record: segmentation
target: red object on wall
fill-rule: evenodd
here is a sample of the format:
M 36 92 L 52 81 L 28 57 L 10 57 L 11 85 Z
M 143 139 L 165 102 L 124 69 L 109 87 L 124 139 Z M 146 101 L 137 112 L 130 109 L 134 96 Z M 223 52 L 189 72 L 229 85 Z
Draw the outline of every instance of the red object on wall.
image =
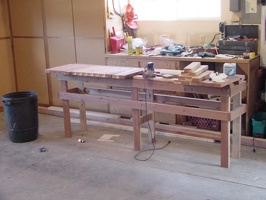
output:
M 120 50 L 124 44 L 124 38 L 116 35 L 116 33 L 114 27 L 112 27 L 113 35 L 114 36 L 110 37 L 110 41 L 112 52 L 113 53 L 119 53 L 120 51 Z
M 127 21 L 126 22 L 127 26 L 131 28 L 132 29 L 137 29 L 138 27 L 138 23 L 137 25 L 136 19 L 138 19 L 138 16 L 134 13 L 134 9 L 131 4 L 128 4 L 126 8 L 126 17 Z

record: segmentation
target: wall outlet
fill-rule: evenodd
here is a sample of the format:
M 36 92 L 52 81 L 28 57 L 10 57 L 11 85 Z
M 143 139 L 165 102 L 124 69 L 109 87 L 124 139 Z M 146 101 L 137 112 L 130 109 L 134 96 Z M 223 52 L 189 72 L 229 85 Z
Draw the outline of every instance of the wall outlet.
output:
M 205 35 L 200 35 L 200 43 L 205 43 Z
M 108 7 L 107 10 L 107 15 L 108 19 L 114 19 L 115 15 L 114 11 Z

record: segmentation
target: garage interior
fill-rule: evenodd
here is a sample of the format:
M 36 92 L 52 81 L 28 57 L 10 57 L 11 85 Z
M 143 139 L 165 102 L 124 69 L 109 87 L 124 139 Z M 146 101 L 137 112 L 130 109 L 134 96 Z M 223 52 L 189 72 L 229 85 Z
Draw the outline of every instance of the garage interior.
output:
M 265 163 L 265 138 L 253 138 L 250 133 L 242 136 L 241 155 L 240 159 L 231 158 L 230 168 L 223 168 L 219 166 L 221 141 L 176 134 L 157 130 L 157 139 L 155 145 L 149 141 L 149 131 L 146 127 L 142 127 L 142 151 L 135 151 L 134 146 L 133 126 L 109 123 L 104 120 L 87 120 L 87 131 L 81 131 L 78 117 L 75 113 L 71 119 L 73 137 L 65 138 L 64 118 L 61 110 L 62 102 L 58 95 L 61 85 L 54 75 L 45 73 L 46 69 L 73 63 L 79 63 L 97 65 L 118 65 L 134 67 L 141 67 L 132 60 L 124 61 L 111 60 L 113 55 L 109 55 L 111 50 L 109 39 L 112 26 L 122 30 L 120 17 L 116 16 L 110 20 L 107 15 L 111 1 L 83 0 L 0 0 L 0 51 L 2 55 L 0 61 L 0 95 L 22 91 L 36 91 L 38 95 L 38 139 L 23 143 L 15 143 L 10 141 L 6 127 L 6 120 L 4 116 L 4 107 L 0 104 L 0 196 L 0 200 L 25 199 L 122 199 L 210 199 L 264 199 L 266 186 Z M 221 3 L 222 11 L 220 20 L 200 21 L 196 24 L 192 21 L 154 22 L 138 21 L 137 36 L 148 38 L 150 44 L 156 44 L 159 40 L 160 35 L 167 33 L 176 40 L 189 45 L 199 45 L 199 39 L 203 34 L 206 40 L 211 40 L 214 33 L 218 32 L 218 24 L 222 21 L 229 23 L 239 23 L 243 20 L 247 20 L 241 11 L 233 12 L 229 9 L 231 1 L 227 0 Z M 123 119 L 127 120 L 131 118 L 127 110 L 94 103 L 85 105 L 89 111 L 108 118 L 123 115 Z M 176 123 L 176 119 L 169 115 L 159 115 L 159 119 L 164 124 Z M 264 69 L 258 66 L 259 70 L 258 88 L 264 87 Z M 79 108 L 79 104 L 72 100 L 69 105 L 74 109 Z M 253 106 L 258 110 L 265 105 L 262 101 Z M 93 83 L 92 87 L 105 87 Z M 165 66 L 171 66 L 168 62 L 163 62 Z M 126 5 L 128 1 L 120 1 Z M 51 111 L 51 107 L 56 109 Z

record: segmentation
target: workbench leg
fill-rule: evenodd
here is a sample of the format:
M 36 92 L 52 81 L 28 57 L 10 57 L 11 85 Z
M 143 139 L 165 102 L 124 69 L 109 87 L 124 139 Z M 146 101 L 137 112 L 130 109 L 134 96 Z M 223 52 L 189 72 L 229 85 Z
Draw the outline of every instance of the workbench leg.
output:
M 72 136 L 71 129 L 70 115 L 69 104 L 69 100 L 62 100 L 64 122 L 65 133 L 65 137 L 70 138 Z M 63 81 L 62 79 L 61 84 L 61 91 L 63 92 L 67 92 L 68 88 L 68 86 L 67 81 Z
M 232 129 L 232 157 L 235 158 L 240 158 L 241 150 L 241 129 L 242 125 L 241 120 L 241 116 L 240 116 L 233 120 Z M 239 107 L 242 103 L 242 93 L 239 93 L 233 97 L 233 108 L 235 108 Z
M 156 142 L 155 133 L 155 120 L 154 113 L 153 111 L 149 111 L 149 108 L 148 110 L 146 106 L 146 110 L 148 117 L 150 114 L 151 118 L 147 123 L 148 125 L 148 134 L 149 142 L 150 140 L 153 144 L 154 143 Z M 146 92 L 146 100 L 145 98 L 146 102 L 144 103 L 150 102 L 154 102 L 154 91 L 151 89 L 147 89 Z
M 140 110 L 136 109 L 132 109 L 133 126 L 134 144 L 134 149 L 140 151 L 142 148 L 141 134 L 140 117 Z M 132 88 L 132 91 L 131 96 L 132 100 L 139 100 L 139 89 L 137 88 Z
M 86 113 L 86 106 L 84 101 L 83 101 L 81 102 L 80 103 L 79 109 L 80 115 L 80 125 L 81 131 L 86 131 L 87 129 Z M 81 81 L 79 81 L 78 84 L 78 88 L 79 88 L 81 93 L 85 93 L 83 92 L 84 90 L 84 83 Z
M 232 138 L 232 158 L 236 158 L 239 159 L 241 154 L 241 116 L 237 118 L 233 121 L 233 125 L 232 129 L 233 131 Z
M 81 102 L 80 105 L 79 112 L 80 110 L 80 121 L 81 131 L 87 131 L 87 126 L 86 111 L 86 107 L 85 102 Z
M 229 168 L 230 166 L 230 122 L 222 121 L 221 122 L 221 167 Z
M 237 68 L 238 66 L 241 70 L 241 74 L 245 74 L 247 85 L 246 92 L 245 90 L 246 95 L 247 109 L 246 113 L 245 128 L 245 135 L 250 135 L 251 127 L 251 118 L 253 114 L 254 114 L 256 110 L 255 110 L 257 98 L 256 97 L 259 91 L 259 82 L 257 79 L 257 73 L 260 67 L 260 59 L 261 58 L 257 57 L 248 63 L 237 63 Z
M 230 121 L 221 121 L 221 167 L 229 168 L 230 166 Z M 224 111 L 230 111 L 230 97 L 226 97 L 222 96 L 221 99 L 221 110 Z

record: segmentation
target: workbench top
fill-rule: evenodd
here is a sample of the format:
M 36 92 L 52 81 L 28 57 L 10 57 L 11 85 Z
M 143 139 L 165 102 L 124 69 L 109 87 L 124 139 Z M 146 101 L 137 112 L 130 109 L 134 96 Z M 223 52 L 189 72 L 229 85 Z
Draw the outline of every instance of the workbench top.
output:
M 141 74 L 143 73 L 143 69 L 139 68 L 128 67 L 112 66 L 95 65 L 83 64 L 67 64 L 69 65 L 64 65 L 52 68 L 46 70 L 47 73 L 51 73 L 68 75 L 81 76 L 92 77 L 107 78 L 120 79 L 124 79 L 128 78 L 137 80 L 144 79 Z M 192 79 L 184 80 L 179 79 L 178 76 L 184 70 L 178 70 L 156 69 L 155 71 L 156 76 L 152 78 L 149 78 L 149 80 L 156 81 L 167 82 L 171 82 L 175 84 L 192 85 L 204 86 L 211 87 L 216 87 L 221 88 L 244 79 L 244 77 L 240 75 L 225 78 L 223 82 L 217 82 L 207 79 L 200 81 L 193 81 Z M 161 73 L 168 74 L 176 74 L 171 78 L 164 78 Z
M 69 65 L 65 65 L 52 68 L 46 70 L 47 73 L 51 73 L 69 75 L 96 77 L 115 78 L 119 79 L 130 78 L 138 74 L 142 74 L 143 70 L 144 69 L 128 67 L 110 66 L 99 65 L 79 64 L 67 64 Z

